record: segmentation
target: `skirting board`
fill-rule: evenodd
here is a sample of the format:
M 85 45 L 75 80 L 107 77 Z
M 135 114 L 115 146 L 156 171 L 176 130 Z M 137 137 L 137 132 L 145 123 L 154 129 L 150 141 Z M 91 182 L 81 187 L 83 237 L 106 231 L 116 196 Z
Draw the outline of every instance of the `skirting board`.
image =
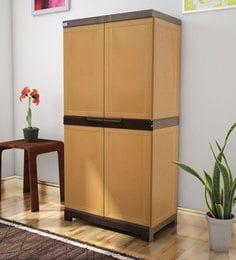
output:
M 54 183 L 45 181 L 42 181 L 38 180 L 38 184 L 44 185 L 48 186 L 55 187 L 59 188 L 59 184 Z M 4 181 L 16 179 L 23 180 L 23 176 L 14 175 L 12 176 L 2 178 L 2 181 Z
M 204 212 L 190 209 L 182 208 L 178 207 L 177 216 L 177 224 L 188 225 L 195 226 L 201 228 L 207 228 L 207 224 L 205 214 Z M 233 232 L 236 236 L 236 218 L 235 221 L 233 229 Z
M 194 226 L 202 228 L 207 228 L 206 220 L 205 217 L 205 213 L 201 211 L 190 209 L 179 207 L 178 206 L 177 217 L 177 224 L 181 224 Z M 54 183 L 43 181 L 38 181 L 39 184 L 44 185 L 55 187 L 59 188 L 59 185 Z M 23 178 L 22 176 L 18 176 L 14 175 L 15 176 L 6 177 L 1 180 L 4 181 L 14 179 L 18 179 L 22 180 Z M 235 223 L 233 228 L 233 232 L 236 236 L 236 220 L 235 218 Z

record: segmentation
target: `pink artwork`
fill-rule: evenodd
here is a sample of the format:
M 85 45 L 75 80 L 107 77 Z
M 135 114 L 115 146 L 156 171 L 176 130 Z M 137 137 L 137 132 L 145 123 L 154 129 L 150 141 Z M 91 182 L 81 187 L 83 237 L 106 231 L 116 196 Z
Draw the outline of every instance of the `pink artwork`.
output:
M 60 7 L 65 5 L 65 0 L 49 0 L 48 3 L 48 8 Z
M 69 0 L 32 0 L 32 4 L 33 10 L 32 10 L 34 15 L 48 13 L 52 12 L 69 10 Z

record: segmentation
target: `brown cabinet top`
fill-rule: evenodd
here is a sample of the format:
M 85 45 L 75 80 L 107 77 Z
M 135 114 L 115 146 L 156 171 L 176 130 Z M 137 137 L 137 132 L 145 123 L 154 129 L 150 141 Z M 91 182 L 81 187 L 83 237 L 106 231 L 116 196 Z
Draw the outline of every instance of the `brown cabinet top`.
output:
M 155 10 L 149 9 L 151 10 L 133 11 L 135 12 L 120 13 L 116 14 L 108 15 L 93 17 L 79 19 L 69 20 L 63 22 L 63 26 L 64 28 L 80 26 L 87 25 L 103 23 L 107 23 L 111 22 L 128 20 L 139 19 L 147 18 L 151 17 L 158 18 L 162 20 L 168 21 L 168 22 L 176 24 L 181 25 L 181 20 Z

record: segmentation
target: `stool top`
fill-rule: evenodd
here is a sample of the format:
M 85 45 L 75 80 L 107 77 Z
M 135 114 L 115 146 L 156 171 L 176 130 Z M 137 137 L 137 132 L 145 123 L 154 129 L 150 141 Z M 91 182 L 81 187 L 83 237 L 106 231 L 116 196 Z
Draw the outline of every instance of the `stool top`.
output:
M 38 151 L 42 150 L 42 153 L 44 149 L 48 150 L 57 150 L 57 148 L 63 146 L 63 142 L 58 140 L 52 140 L 42 139 L 38 139 L 36 142 L 28 143 L 22 139 L 20 140 L 14 140 L 0 143 L 0 149 L 4 150 L 5 149 L 12 149 L 12 148 L 29 150 L 33 149 Z

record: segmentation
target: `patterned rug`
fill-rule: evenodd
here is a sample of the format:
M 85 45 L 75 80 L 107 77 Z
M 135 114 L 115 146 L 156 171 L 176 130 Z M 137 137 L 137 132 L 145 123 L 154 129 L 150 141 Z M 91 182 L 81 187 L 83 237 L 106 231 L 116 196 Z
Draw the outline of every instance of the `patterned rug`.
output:
M 92 246 L 79 241 L 66 238 L 52 233 L 39 230 L 17 223 L 9 221 L 4 219 L 0 219 L 0 259 L 2 260 L 13 259 L 32 259 L 30 260 L 38 259 L 47 260 L 51 259 L 64 260 L 71 259 L 75 260 L 79 259 L 100 260 L 121 259 L 125 260 L 138 259 L 131 257 L 114 252 Z

